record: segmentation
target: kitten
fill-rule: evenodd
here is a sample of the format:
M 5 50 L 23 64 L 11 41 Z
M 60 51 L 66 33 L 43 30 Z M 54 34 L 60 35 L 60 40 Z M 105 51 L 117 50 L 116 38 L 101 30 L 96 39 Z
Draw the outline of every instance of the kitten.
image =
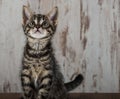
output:
M 39 14 L 35 14 L 31 11 L 29 7 L 25 6 L 23 6 L 23 29 L 26 36 L 27 40 L 24 50 L 23 64 L 21 72 L 21 80 L 22 86 L 24 93 L 24 99 L 66 99 L 66 95 L 67 91 L 69 91 L 75 88 L 82 82 L 83 78 L 84 77 L 80 74 L 72 81 L 64 84 L 63 77 L 63 76 L 59 69 L 59 66 L 54 56 L 53 50 L 51 44 L 51 40 L 56 30 L 57 23 L 58 9 L 57 7 L 53 8 L 49 13 L 45 15 Z

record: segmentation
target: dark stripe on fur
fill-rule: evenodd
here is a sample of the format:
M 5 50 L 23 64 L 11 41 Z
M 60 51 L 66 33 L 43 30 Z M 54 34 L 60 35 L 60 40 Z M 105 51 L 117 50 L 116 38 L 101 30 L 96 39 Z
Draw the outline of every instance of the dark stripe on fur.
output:
M 31 66 L 24 66 L 23 65 L 22 70 L 27 69 L 31 68 L 29 67 Z
M 50 74 L 47 75 L 43 77 L 42 76 L 41 82 L 45 79 L 47 78 L 52 79 L 52 75 Z
M 22 85 L 23 87 L 28 86 L 28 87 L 32 85 L 30 83 L 24 84 L 26 83 L 22 83 Z
M 30 75 L 22 74 L 21 73 L 21 77 L 26 77 L 30 79 L 31 79 Z
M 50 85 L 48 85 L 44 84 L 40 86 L 39 89 L 42 89 L 43 88 L 47 90 L 50 90 Z
M 50 53 L 51 49 L 48 47 L 51 45 L 49 45 L 42 50 L 41 49 L 41 53 L 37 54 L 33 54 L 29 53 L 28 49 L 32 50 L 34 49 L 31 49 L 29 45 L 27 43 L 26 48 L 26 54 L 30 57 L 34 58 L 38 58 L 46 56 Z

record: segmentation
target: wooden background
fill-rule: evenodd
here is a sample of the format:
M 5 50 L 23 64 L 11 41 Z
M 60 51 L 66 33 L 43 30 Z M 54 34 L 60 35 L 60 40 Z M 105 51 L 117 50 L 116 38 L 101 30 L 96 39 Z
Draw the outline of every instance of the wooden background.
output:
M 22 5 L 29 5 L 34 12 L 39 13 L 46 14 L 51 9 L 55 6 L 58 6 L 59 10 L 58 26 L 57 31 L 54 37 L 53 42 L 56 54 L 56 58 L 57 58 L 60 65 L 61 65 L 61 69 L 65 77 L 65 82 L 72 80 L 77 73 L 82 73 L 85 79 L 83 83 L 78 88 L 73 91 L 76 92 L 98 92 L 96 93 L 105 92 L 120 92 L 120 0 L 0 0 L 0 92 L 21 92 L 21 88 L 19 76 L 19 72 L 21 67 L 21 62 L 24 44 L 25 44 L 25 37 L 22 28 Z

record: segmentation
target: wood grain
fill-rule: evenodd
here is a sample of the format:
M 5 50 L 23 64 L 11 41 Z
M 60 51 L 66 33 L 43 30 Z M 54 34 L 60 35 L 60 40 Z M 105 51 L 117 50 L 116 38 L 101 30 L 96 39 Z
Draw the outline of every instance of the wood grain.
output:
M 12 0 L 0 0 L 0 53 L 1 51 L 0 58 L 0 92 L 21 92 L 21 86 L 19 77 L 19 73 L 21 68 L 21 61 L 23 52 L 23 48 L 25 44 L 25 37 L 22 28 L 22 6 L 25 5 L 29 6 L 36 13 L 47 14 L 53 7 L 58 6 L 59 10 L 58 25 L 57 30 L 54 36 L 53 43 L 54 48 L 56 57 L 61 67 L 61 70 L 65 78 L 65 82 L 71 81 L 77 73 L 83 73 L 85 80 L 84 78 L 83 84 L 71 92 L 94 92 L 98 93 L 105 92 L 120 92 L 120 34 L 120 0 L 91 0 L 93 1 L 87 0 L 33 0 L 18 0 L 20 1 Z

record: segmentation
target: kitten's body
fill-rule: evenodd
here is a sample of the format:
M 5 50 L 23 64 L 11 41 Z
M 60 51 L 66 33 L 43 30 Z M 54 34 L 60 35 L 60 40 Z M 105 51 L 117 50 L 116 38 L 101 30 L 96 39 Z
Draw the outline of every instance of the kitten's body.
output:
M 24 7 L 23 10 L 23 15 L 24 23 L 23 25 L 24 31 L 27 37 L 27 42 L 24 51 L 23 65 L 21 73 L 21 77 L 22 85 L 24 93 L 24 98 L 27 99 L 65 99 L 67 91 L 73 88 L 74 88 L 80 84 L 83 78 L 80 74 L 74 81 L 73 81 L 67 84 L 64 84 L 63 77 L 60 71 L 59 66 L 56 61 L 51 44 L 51 40 L 54 33 L 56 29 L 56 18 L 57 8 L 54 8 L 47 16 L 38 14 L 30 15 L 29 11 L 31 11 L 26 7 Z M 71 86 L 71 88 L 68 87 Z

